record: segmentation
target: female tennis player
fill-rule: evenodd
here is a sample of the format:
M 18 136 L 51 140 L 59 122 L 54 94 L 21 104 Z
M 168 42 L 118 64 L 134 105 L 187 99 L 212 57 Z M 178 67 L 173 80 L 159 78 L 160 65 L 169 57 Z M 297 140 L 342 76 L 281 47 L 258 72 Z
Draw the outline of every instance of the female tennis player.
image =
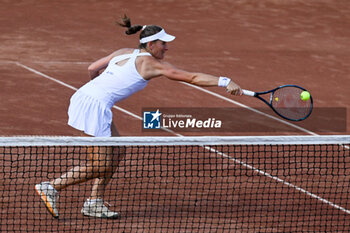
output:
M 88 68 L 89 73 L 92 80 L 80 88 L 71 98 L 68 114 L 69 118 L 68 124 L 88 135 L 99 137 L 120 136 L 112 120 L 112 106 L 117 102 L 144 88 L 150 80 L 160 77 L 166 77 L 172 80 L 185 82 L 200 86 L 220 86 L 225 87 L 227 92 L 236 95 L 242 95 L 242 90 L 238 85 L 228 78 L 214 76 L 209 74 L 188 72 L 177 68 L 170 64 L 162 61 L 168 48 L 167 42 L 173 41 L 175 37 L 166 33 L 164 29 L 155 25 L 142 26 L 138 25 L 132 26 L 129 18 L 125 16 L 120 26 L 127 27 L 126 34 L 134 34 L 140 31 L 140 44 L 138 49 L 126 48 L 120 49 L 105 57 L 91 64 Z M 108 148 L 89 148 L 89 161 L 86 165 L 75 167 L 60 177 L 49 182 L 42 182 L 34 187 L 49 211 L 54 217 L 58 218 L 59 214 L 56 207 L 58 192 L 68 186 L 84 182 L 91 179 L 95 179 L 90 197 L 84 204 L 81 212 L 85 215 L 102 218 L 118 218 L 119 214 L 108 209 L 104 204 L 103 199 L 104 191 L 118 165 L 119 161 L 123 158 L 125 153 L 119 148 L 106 147 Z

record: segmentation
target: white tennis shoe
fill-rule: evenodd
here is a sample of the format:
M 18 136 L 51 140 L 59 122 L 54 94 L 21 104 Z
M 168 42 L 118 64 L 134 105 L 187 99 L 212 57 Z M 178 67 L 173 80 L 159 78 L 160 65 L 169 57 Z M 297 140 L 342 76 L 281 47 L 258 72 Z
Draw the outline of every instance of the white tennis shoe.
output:
M 119 213 L 111 211 L 105 206 L 103 200 L 101 199 L 96 199 L 95 202 L 91 204 L 87 201 L 85 202 L 83 207 L 81 211 L 82 214 L 86 216 L 101 218 L 108 218 L 115 219 L 120 217 Z
M 35 189 L 37 193 L 41 198 L 42 201 L 47 209 L 54 218 L 58 218 L 59 216 L 58 211 L 56 208 L 56 203 L 58 200 L 59 194 L 58 196 L 58 191 L 53 188 L 50 184 L 49 182 L 41 182 L 43 183 L 37 184 L 35 185 Z

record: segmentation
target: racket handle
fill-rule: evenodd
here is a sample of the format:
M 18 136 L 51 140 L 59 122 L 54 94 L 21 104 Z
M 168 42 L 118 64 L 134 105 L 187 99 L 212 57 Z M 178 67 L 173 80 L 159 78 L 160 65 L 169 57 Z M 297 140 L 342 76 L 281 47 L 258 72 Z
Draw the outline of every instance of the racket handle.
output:
M 244 90 L 242 90 L 243 94 L 243 95 L 250 96 L 255 96 L 255 92 L 247 90 L 242 89 Z

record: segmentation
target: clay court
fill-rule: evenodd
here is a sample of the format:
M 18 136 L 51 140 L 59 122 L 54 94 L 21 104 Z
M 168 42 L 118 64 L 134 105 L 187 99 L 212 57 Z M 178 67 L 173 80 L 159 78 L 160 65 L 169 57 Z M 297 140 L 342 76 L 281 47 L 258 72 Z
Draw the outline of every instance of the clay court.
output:
M 165 60 L 185 70 L 230 77 L 244 89 L 256 91 L 264 91 L 286 84 L 296 84 L 309 90 L 313 97 L 315 110 L 309 118 L 302 122 L 292 122 L 278 121 L 253 112 L 247 117 L 248 108 L 260 109 L 270 115 L 276 115 L 255 98 L 244 96 L 231 96 L 222 88 L 196 88 L 164 78 L 152 80 L 144 90 L 119 103 L 113 111 L 115 121 L 121 136 L 175 136 L 165 131 L 142 131 L 141 117 L 143 108 L 235 108 L 236 112 L 231 121 L 236 122 L 237 128 L 223 132 L 180 132 L 185 136 L 221 135 L 226 136 L 255 135 L 319 135 L 350 134 L 350 65 L 350 3 L 346 0 L 264 0 L 260 1 L 246 0 L 180 0 L 122 1 L 102 0 L 70 1 L 24 0 L 18 1 L 0 0 L 0 136 L 34 135 L 79 136 L 79 132 L 67 125 L 69 100 L 75 90 L 88 81 L 87 67 L 94 61 L 120 48 L 138 46 L 138 35 L 126 36 L 123 28 L 116 26 L 115 21 L 125 13 L 131 17 L 133 24 L 158 24 L 177 37 L 170 45 Z M 157 215 L 149 218 L 150 224 L 123 221 L 113 223 L 89 219 L 86 226 L 94 223 L 96 232 L 109 224 L 110 230 L 125 232 L 157 231 Z M 85 220 L 77 211 L 58 221 L 60 226 L 46 231 L 71 230 L 68 225 L 82 226 L 74 231 L 88 231 L 84 228 Z M 183 229 L 179 228 L 181 232 L 193 231 L 210 232 L 210 227 L 223 224 L 219 222 L 201 226 L 200 220 L 194 220 L 196 228 Z M 333 224 L 337 226 L 338 221 L 350 223 L 349 214 L 335 213 L 338 218 Z M 70 161 L 54 173 L 47 172 L 51 176 L 56 175 L 75 163 L 73 153 Z M 280 232 L 272 226 L 266 226 L 261 232 Z M 16 220 L 11 220 L 12 230 L 21 230 L 20 225 L 16 225 Z M 33 195 L 33 202 L 40 204 L 30 187 L 25 186 Z M 41 215 L 52 225 L 56 224 L 49 216 Z M 42 232 L 46 229 L 35 227 L 28 230 Z M 62 199 L 69 202 L 69 190 Z M 5 206 L 9 200 L 1 200 L 0 206 Z M 141 209 L 138 218 L 148 212 Z M 45 214 L 45 210 L 41 205 L 40 214 Z M 42 177 L 38 177 L 30 183 L 38 182 Z M 167 230 L 172 231 L 172 225 L 166 225 Z M 4 187 L 11 184 L 4 180 Z M 338 232 L 350 230 L 339 228 Z M 350 175 L 347 168 L 344 175 Z M 349 209 L 349 203 L 342 203 Z M 182 224 L 174 221 L 177 227 Z M 35 220 L 41 221 L 38 215 Z M 228 232 L 233 229 L 222 229 Z M 289 230 L 295 230 L 292 225 Z M 327 226 L 328 231 L 333 230 Z

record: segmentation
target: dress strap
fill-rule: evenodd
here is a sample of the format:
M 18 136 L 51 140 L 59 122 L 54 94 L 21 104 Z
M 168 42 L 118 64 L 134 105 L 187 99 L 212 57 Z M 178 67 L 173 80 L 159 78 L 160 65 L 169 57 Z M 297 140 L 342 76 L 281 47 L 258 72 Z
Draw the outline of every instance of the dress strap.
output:
M 120 55 L 115 57 L 111 59 L 110 63 L 113 64 L 115 64 L 119 62 L 127 59 L 134 58 L 136 59 L 136 57 L 141 56 L 153 56 L 150 53 L 146 52 L 140 53 L 140 50 L 138 49 L 136 49 L 132 52 L 134 53 Z
M 151 54 L 147 52 L 142 52 L 144 53 L 138 53 L 137 56 L 153 56 Z

